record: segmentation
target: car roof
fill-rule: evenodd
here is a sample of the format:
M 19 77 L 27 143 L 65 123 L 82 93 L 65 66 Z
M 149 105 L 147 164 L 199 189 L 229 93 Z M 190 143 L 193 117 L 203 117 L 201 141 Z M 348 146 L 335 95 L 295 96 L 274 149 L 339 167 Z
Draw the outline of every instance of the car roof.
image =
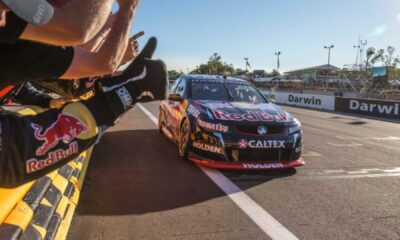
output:
M 183 78 L 187 79 L 192 82 L 219 82 L 223 83 L 224 82 L 228 82 L 233 83 L 231 82 L 246 84 L 250 83 L 247 80 L 239 78 L 233 77 L 225 77 L 217 75 L 200 75 L 193 74 L 189 75 L 184 75 Z

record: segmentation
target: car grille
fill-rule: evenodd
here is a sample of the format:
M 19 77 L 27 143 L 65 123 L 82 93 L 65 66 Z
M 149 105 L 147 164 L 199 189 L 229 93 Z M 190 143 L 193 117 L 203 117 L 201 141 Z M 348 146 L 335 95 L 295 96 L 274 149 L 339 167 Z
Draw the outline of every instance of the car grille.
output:
M 260 134 L 258 132 L 258 127 L 262 125 L 258 124 L 253 124 L 255 125 L 249 124 L 236 124 L 235 126 L 237 131 L 242 134 L 255 135 L 260 136 Z M 284 126 L 265 126 L 267 129 L 267 134 L 264 136 L 277 135 L 283 134 L 284 130 Z
M 239 155 L 239 162 L 254 161 L 289 161 L 293 160 L 292 157 L 292 149 L 267 149 L 269 150 L 263 149 L 248 149 L 244 150 L 237 150 Z M 230 160 L 233 160 L 234 158 L 232 155 L 232 150 L 229 150 L 228 153 Z

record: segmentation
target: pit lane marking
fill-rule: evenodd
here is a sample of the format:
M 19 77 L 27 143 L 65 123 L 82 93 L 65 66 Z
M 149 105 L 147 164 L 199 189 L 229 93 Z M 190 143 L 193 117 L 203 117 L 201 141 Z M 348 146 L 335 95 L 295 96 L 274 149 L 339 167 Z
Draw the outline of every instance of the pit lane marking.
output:
M 298 238 L 281 224 L 266 211 L 260 206 L 238 187 L 219 171 L 215 169 L 211 169 L 197 165 L 220 189 L 227 194 L 227 195 L 239 208 L 273 240 L 298 240 Z M 158 121 L 156 117 L 139 103 L 138 102 L 138 107 L 151 119 L 154 124 L 158 125 Z

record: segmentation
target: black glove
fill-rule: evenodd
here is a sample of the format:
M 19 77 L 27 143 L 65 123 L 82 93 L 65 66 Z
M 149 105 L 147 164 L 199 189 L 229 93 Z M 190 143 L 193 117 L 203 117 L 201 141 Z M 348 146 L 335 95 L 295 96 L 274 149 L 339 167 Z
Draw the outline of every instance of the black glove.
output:
M 141 102 L 158 100 L 162 100 L 166 98 L 168 86 L 168 76 L 165 63 L 160 60 L 150 60 L 157 46 L 157 38 L 151 37 L 141 52 L 129 66 L 124 71 L 121 75 L 107 78 L 99 79 L 97 88 L 103 92 L 115 116 L 118 117 L 133 106 L 136 102 L 141 101 Z

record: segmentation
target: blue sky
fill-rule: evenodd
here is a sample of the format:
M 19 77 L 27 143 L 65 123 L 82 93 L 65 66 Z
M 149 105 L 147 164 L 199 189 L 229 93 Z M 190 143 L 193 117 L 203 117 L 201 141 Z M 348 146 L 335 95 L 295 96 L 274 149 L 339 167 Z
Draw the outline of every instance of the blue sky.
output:
M 264 69 L 269 71 L 277 66 L 274 52 L 281 51 L 281 71 L 289 70 L 318 65 L 326 64 L 328 52 L 322 47 L 329 44 L 335 44 L 332 54 L 331 63 L 339 67 L 348 64 L 354 63 L 356 58 L 356 51 L 353 47 L 357 42 L 358 37 L 368 40 L 368 45 L 377 48 L 383 48 L 389 45 L 394 46 L 400 55 L 400 0 L 337 0 L 333 1 L 321 0 L 142 0 L 139 7 L 132 32 L 143 30 L 147 33 L 139 43 L 143 44 L 148 37 L 155 36 L 159 38 L 159 47 L 155 56 L 162 59 L 166 62 L 169 69 L 182 70 L 193 69 L 198 65 L 207 61 L 210 55 L 215 52 L 219 53 L 226 62 L 232 64 L 236 67 L 244 68 L 244 62 L 243 57 L 249 57 L 253 69 Z

